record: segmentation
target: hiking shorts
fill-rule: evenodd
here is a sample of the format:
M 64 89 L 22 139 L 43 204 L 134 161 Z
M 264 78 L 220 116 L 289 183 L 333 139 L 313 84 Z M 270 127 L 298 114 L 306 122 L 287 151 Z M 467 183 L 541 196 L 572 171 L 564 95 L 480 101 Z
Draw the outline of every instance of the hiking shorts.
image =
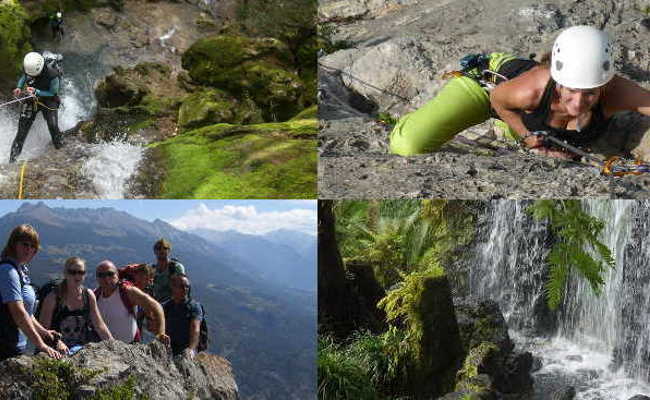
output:
M 390 134 L 390 152 L 404 156 L 433 152 L 449 141 L 458 133 L 474 125 L 484 122 L 492 116 L 488 91 L 475 80 L 465 76 L 451 78 L 434 98 L 417 110 L 401 117 Z M 499 71 L 502 65 L 508 61 L 515 59 L 514 56 L 502 53 L 490 53 L 489 69 L 493 71 Z M 504 123 L 499 127 L 506 130 L 505 135 L 517 137 L 512 129 Z

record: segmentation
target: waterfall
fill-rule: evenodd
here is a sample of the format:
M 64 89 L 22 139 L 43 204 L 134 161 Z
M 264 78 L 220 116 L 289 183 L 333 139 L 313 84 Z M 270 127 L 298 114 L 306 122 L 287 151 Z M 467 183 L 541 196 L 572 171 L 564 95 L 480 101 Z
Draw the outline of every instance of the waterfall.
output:
M 599 218 L 606 224 L 600 240 L 612 250 L 616 269 L 608 270 L 604 277 L 605 285 L 600 296 L 595 295 L 588 283 L 574 274 L 570 277 L 564 302 L 557 312 L 551 313 L 544 304 L 545 258 L 553 243 L 545 223 L 534 222 L 525 210 L 530 203 L 511 201 L 495 201 L 490 203 L 484 223 L 479 226 L 473 266 L 470 275 L 470 295 L 494 299 L 499 303 L 514 338 L 523 349 L 531 351 L 542 360 L 544 366 L 536 375 L 536 399 L 546 399 L 552 389 L 568 385 L 576 387 L 578 399 L 627 399 L 636 394 L 650 395 L 649 377 L 650 361 L 650 249 L 645 243 L 650 236 L 650 203 L 620 200 L 614 201 L 583 201 L 583 208 L 591 215 Z M 539 334 L 555 332 L 553 339 L 543 338 Z
M 543 265 L 547 250 L 544 246 L 547 236 L 545 224 L 535 222 L 524 212 L 529 203 L 511 201 L 492 201 L 488 211 L 488 225 L 479 231 L 480 238 L 470 279 L 470 293 L 475 296 L 490 298 L 498 302 L 509 327 L 517 329 L 535 329 L 531 316 L 536 305 L 543 300 L 543 288 L 540 284 L 544 270 Z

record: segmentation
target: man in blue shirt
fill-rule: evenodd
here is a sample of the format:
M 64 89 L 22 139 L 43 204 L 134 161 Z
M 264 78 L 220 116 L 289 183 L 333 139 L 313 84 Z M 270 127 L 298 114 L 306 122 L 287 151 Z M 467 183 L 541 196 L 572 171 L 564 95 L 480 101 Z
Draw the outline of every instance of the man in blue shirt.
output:
M 178 274 L 171 277 L 171 286 L 172 298 L 163 304 L 166 322 L 166 333 L 170 338 L 172 351 L 174 355 L 181 354 L 185 352 L 190 358 L 194 358 L 199 344 L 200 326 L 203 316 L 202 306 L 197 302 L 192 300 L 189 295 L 190 291 L 190 282 L 186 275 Z

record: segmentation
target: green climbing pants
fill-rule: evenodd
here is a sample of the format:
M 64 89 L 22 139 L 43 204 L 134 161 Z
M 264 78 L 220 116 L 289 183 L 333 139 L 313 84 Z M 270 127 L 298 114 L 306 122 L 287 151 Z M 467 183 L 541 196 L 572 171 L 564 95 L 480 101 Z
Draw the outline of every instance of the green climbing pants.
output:
M 477 81 L 465 76 L 451 78 L 435 97 L 419 109 L 400 118 L 390 135 L 390 152 L 405 156 L 432 152 L 437 150 L 444 144 L 453 138 L 458 133 L 472 126 L 485 121 L 491 116 L 489 94 Z M 505 62 L 516 57 L 503 53 L 490 53 L 489 70 L 498 71 Z M 507 135 L 511 136 L 515 131 L 508 127 Z

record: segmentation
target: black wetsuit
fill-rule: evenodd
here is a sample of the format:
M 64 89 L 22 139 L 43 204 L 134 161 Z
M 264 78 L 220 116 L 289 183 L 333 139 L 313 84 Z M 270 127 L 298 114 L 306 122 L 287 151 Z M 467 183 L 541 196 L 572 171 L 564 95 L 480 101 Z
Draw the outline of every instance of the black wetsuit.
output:
M 50 20 L 50 24 L 52 31 L 52 35 L 53 39 L 57 39 L 57 33 L 59 33 L 59 31 L 62 39 L 64 35 L 63 24 L 63 20 L 56 17 L 57 16 L 52 16 Z
M 55 148 L 59 149 L 63 146 L 61 140 L 61 134 L 58 125 L 58 110 L 60 103 L 58 93 L 60 82 L 60 78 L 58 73 L 55 68 L 50 67 L 46 64 L 42 72 L 36 77 L 31 77 L 24 74 L 19 81 L 17 88 L 22 88 L 30 86 L 38 90 L 36 101 L 30 99 L 22 103 L 20 116 L 17 133 L 12 145 L 10 156 L 10 162 L 14 162 L 21 152 L 26 138 L 38 112 L 41 111 L 45 119 Z
M 600 101 L 592 109 L 592 114 L 590 123 L 579 131 L 552 127 L 547 124 L 550 113 L 550 108 L 554 91 L 557 83 L 551 78 L 547 84 L 541 100 L 537 108 L 532 113 L 522 113 L 522 120 L 524 124 L 529 131 L 547 131 L 555 137 L 575 146 L 583 146 L 592 143 L 606 132 L 609 124 L 609 119 L 605 118 Z

